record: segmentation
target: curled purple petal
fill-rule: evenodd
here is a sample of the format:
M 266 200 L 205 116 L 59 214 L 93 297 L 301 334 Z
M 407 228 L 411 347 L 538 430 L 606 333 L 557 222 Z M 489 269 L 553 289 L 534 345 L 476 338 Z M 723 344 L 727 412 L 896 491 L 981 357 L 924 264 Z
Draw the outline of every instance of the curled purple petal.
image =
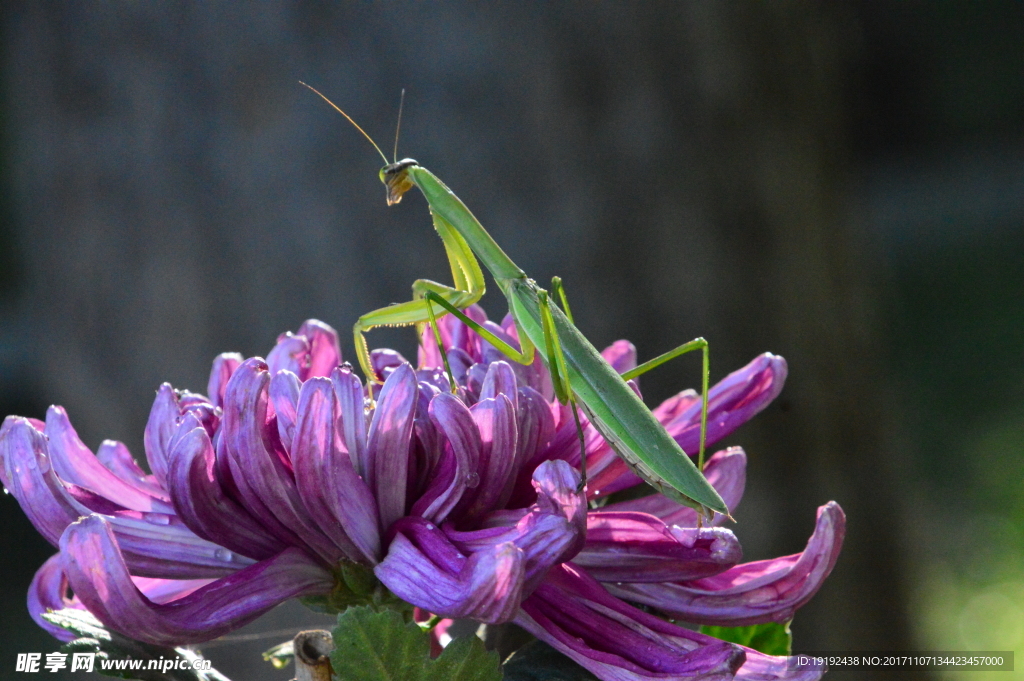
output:
M 166 485 L 167 463 L 167 446 L 176 428 L 177 420 L 181 413 L 178 398 L 170 383 L 163 383 L 158 390 L 147 423 L 144 433 L 144 444 L 147 460 L 154 476 L 162 485 Z
M 732 567 L 742 558 L 742 552 L 738 541 L 732 531 L 722 528 L 686 528 L 667 525 L 653 516 L 634 512 L 593 513 L 588 517 L 586 546 L 574 559 L 575 563 L 587 569 L 589 574 L 599 581 L 614 582 L 660 582 L 690 580 L 715 575 Z
M 287 370 L 282 370 L 272 376 L 269 388 L 269 398 L 277 418 L 277 427 L 281 441 L 287 451 L 291 451 L 295 430 L 296 411 L 301 384 L 298 376 Z
M 788 371 L 785 358 L 769 353 L 764 353 L 739 370 L 733 372 L 709 389 L 709 394 L 706 444 L 710 445 L 724 438 L 767 406 L 782 390 Z M 689 455 L 695 455 L 699 446 L 700 418 L 701 405 L 699 398 L 669 420 L 661 420 L 668 432 Z M 660 409 L 653 412 L 660 417 Z
M 517 624 L 588 669 L 605 681 L 647 681 L 684 678 L 723 681 L 731 679 L 746 659 L 746 653 L 739 647 L 671 624 L 636 609 L 611 596 L 583 571 L 568 563 L 551 570 L 548 577 L 524 603 L 515 620 Z
M 513 407 L 517 407 L 518 396 L 517 379 L 509 363 L 502 361 L 496 361 L 489 365 L 480 391 L 479 400 L 493 398 L 502 393 L 511 400 Z
M 300 327 L 297 334 L 305 337 L 309 344 L 309 353 L 304 374 L 299 375 L 303 381 L 313 377 L 328 377 L 334 369 L 341 364 L 342 357 L 337 332 L 330 326 L 316 319 L 311 319 L 304 322 Z
M 372 457 L 372 466 L 367 466 L 370 476 L 367 482 L 376 495 L 382 528 L 387 528 L 396 520 L 405 515 L 410 453 L 410 443 L 417 400 L 418 385 L 413 369 L 406 363 L 401 365 L 387 378 L 381 390 L 368 437 L 367 447 Z
M 819 508 L 816 527 L 804 552 L 779 558 L 738 565 L 713 577 L 682 583 L 639 584 L 635 583 L 607 584 L 609 591 L 625 599 L 655 607 L 677 618 L 694 623 L 728 626 L 742 626 L 767 622 L 784 622 L 792 618 L 796 610 L 807 602 L 817 591 L 834 566 L 839 554 L 845 532 L 845 516 L 837 503 L 831 502 Z
M 518 467 L 516 475 L 511 475 L 508 484 L 512 489 L 508 504 L 515 508 L 531 505 L 535 494 L 532 484 L 532 472 L 543 460 L 543 456 L 555 432 L 555 425 L 550 406 L 541 394 L 529 386 L 519 388 L 517 416 L 518 433 L 516 459 Z
M 12 476 L 8 469 L 7 458 L 3 444 L 6 440 L 8 431 L 12 429 L 16 423 L 23 421 L 27 425 L 32 426 L 25 417 L 10 416 L 6 416 L 4 420 L 0 425 L 0 483 L 4 488 L 10 490 Z M 41 431 L 44 429 L 36 429 Z
M 334 430 L 335 399 L 332 382 L 325 378 L 311 378 L 303 384 L 298 408 L 296 430 L 292 456 L 298 490 L 307 508 L 320 527 L 345 554 L 348 559 L 373 564 L 380 557 L 380 530 L 374 497 L 365 483 L 356 473 L 348 453 L 339 449 Z
M 77 597 L 68 597 L 68 582 L 63 572 L 60 553 L 51 557 L 37 570 L 29 587 L 27 599 L 28 612 L 34 621 L 42 628 L 57 639 L 65 642 L 73 640 L 77 636 L 73 632 L 53 624 L 41 617 L 43 613 L 69 608 L 86 610 Z
M 52 470 L 47 452 L 47 439 L 26 418 L 9 416 L 5 420 L 3 428 L 0 432 L 0 457 L 5 474 L 5 487 L 18 501 L 29 520 L 45 539 L 56 546 L 62 533 L 68 525 L 89 510 L 73 498 Z
M 465 510 L 455 510 L 462 522 L 468 522 L 481 516 L 493 509 L 503 507 L 511 491 L 506 484 L 515 465 L 517 438 L 515 409 L 506 394 L 498 393 L 496 397 L 483 398 L 470 411 L 480 436 L 480 459 L 477 466 L 476 486 L 464 494 Z
M 181 427 L 186 432 L 177 440 L 171 454 L 171 477 L 169 482 L 176 509 L 183 522 L 199 536 L 223 546 L 227 549 L 258 560 L 268 558 L 284 549 L 287 545 L 266 530 L 262 524 L 234 501 L 222 486 L 216 475 L 216 458 L 210 439 L 205 430 L 187 416 Z
M 224 576 L 253 563 L 251 559 L 228 550 L 195 534 L 177 516 L 154 513 L 142 513 L 134 511 L 118 511 L 112 515 L 104 517 L 114 531 L 121 551 L 133 574 L 146 577 L 180 579 L 210 578 Z
M 207 392 L 213 405 L 217 407 L 222 407 L 227 384 L 234 372 L 245 359 L 238 353 L 223 353 L 214 358 L 209 379 Z
M 368 476 L 369 464 L 366 439 L 367 435 L 367 422 L 363 384 L 348 363 L 335 369 L 331 376 L 339 411 L 339 429 L 355 470 L 369 484 L 370 480 Z
M 136 639 L 158 645 L 172 646 L 206 641 L 246 624 L 279 603 L 292 597 L 326 593 L 334 585 L 331 574 L 301 550 L 290 548 L 272 558 L 250 566 L 209 584 L 183 597 L 163 604 L 155 603 L 141 592 L 132 580 L 110 526 L 101 516 L 94 515 L 82 519 L 68 527 L 60 541 L 64 571 L 75 594 L 88 609 L 110 628 Z
M 384 381 L 399 367 L 409 363 L 400 352 L 389 349 L 376 349 L 371 352 L 371 367 L 379 380 Z
M 488 372 L 488 365 L 481 363 L 473 363 L 466 372 L 464 388 L 467 403 L 471 404 L 479 399 L 479 395 Z
M 307 368 L 307 364 L 310 346 L 306 338 L 300 335 L 296 335 L 291 332 L 286 332 L 278 337 L 276 345 L 267 355 L 266 362 L 272 375 L 276 375 L 279 371 L 289 371 L 297 376 L 301 375 Z
M 51 463 L 58 476 L 65 482 L 80 486 L 126 508 L 146 512 L 174 513 L 169 502 L 155 497 L 144 490 L 120 479 L 104 466 L 88 448 L 82 443 L 62 407 L 51 406 L 47 413 L 46 424 L 46 434 L 48 441 L 48 451 Z
M 456 455 L 450 445 L 446 446 L 441 452 L 439 461 L 433 466 L 429 485 L 423 493 L 414 503 L 408 515 L 420 517 L 436 522 L 440 522 L 447 517 L 458 502 L 466 488 L 465 476 L 461 475 Z
M 454 467 L 454 476 L 440 497 L 444 499 L 445 504 L 431 515 L 439 521 L 444 519 L 449 511 L 468 488 L 473 488 L 479 485 L 479 474 L 477 469 L 480 460 L 482 446 L 479 431 L 470 411 L 457 397 L 448 393 L 443 393 L 436 396 L 431 402 L 429 408 L 430 419 L 439 432 L 447 439 L 446 450 L 452 452 L 453 458 L 451 462 L 445 461 L 445 471 Z M 434 506 L 440 505 L 435 501 Z
M 56 638 L 63 641 L 73 640 L 77 635 L 72 632 L 49 622 L 40 616 L 48 611 L 57 611 L 67 608 L 87 610 L 76 596 L 69 596 L 69 583 L 63 571 L 62 555 L 58 553 L 48 559 L 36 573 L 30 586 L 27 601 L 30 616 L 43 628 Z M 212 582 L 210 579 L 174 580 L 132 576 L 132 581 L 147 598 L 156 603 L 165 603 L 183 597 Z
M 581 490 L 579 490 L 580 476 L 578 471 L 564 461 L 549 461 L 543 463 L 535 469 L 533 476 L 533 485 L 537 493 L 537 507 L 544 512 L 561 515 L 577 528 L 580 543 L 576 550 L 582 547 L 587 511 L 587 502 Z
M 459 553 L 440 529 L 435 525 L 419 518 L 404 518 L 395 525 L 397 532 L 388 550 L 388 555 L 374 570 L 377 577 L 394 593 L 406 601 L 431 612 L 451 618 L 468 617 L 487 623 L 507 622 L 514 616 L 522 597 L 523 573 L 523 553 L 510 541 L 475 552 L 468 558 Z

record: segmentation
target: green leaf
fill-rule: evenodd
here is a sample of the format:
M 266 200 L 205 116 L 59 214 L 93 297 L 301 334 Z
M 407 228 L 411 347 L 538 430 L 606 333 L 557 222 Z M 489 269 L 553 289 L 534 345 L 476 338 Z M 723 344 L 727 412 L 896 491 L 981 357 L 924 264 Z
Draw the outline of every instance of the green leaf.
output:
M 503 668 L 505 681 L 596 681 L 596 677 L 574 661 L 542 641 L 534 641 L 517 650 L 506 662 Z
M 790 622 L 783 623 L 769 623 L 740 627 L 727 627 L 702 625 L 699 632 L 730 642 L 740 644 L 766 654 L 779 656 L 792 654 L 792 635 L 790 631 Z
M 499 659 L 495 653 L 486 651 L 482 642 L 475 635 L 454 640 L 435 661 L 430 658 L 430 635 L 414 622 L 408 621 L 398 612 L 391 610 L 376 611 L 367 605 L 349 608 L 338 617 L 338 624 L 332 632 L 335 648 L 331 655 L 333 670 L 340 681 L 499 681 L 502 677 Z
M 422 678 L 432 681 L 497 681 L 503 678 L 498 653 L 487 651 L 482 641 L 475 634 L 455 639 L 448 644 L 440 656 L 435 660 L 429 661 L 429 674 Z M 425 631 L 424 636 L 430 636 Z
M 44 613 L 42 618 L 73 633 L 79 637 L 61 647 L 64 653 L 92 653 L 96 655 L 93 671 L 107 676 L 144 681 L 230 681 L 215 670 L 204 671 L 191 669 L 195 662 L 203 659 L 197 653 L 185 648 L 172 649 L 140 642 L 110 631 L 92 614 L 83 610 L 68 608 L 59 611 Z M 125 670 L 103 669 L 102 660 L 122 661 L 127 660 L 143 660 L 142 667 L 146 667 L 149 660 L 180 660 L 189 662 L 188 669 L 155 669 Z

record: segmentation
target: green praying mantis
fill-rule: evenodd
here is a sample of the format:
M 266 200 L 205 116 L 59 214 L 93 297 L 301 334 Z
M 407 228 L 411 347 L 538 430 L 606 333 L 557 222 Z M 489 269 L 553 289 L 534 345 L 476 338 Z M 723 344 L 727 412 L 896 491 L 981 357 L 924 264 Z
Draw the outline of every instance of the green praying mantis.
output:
M 696 466 L 626 382 L 677 356 L 700 349 L 703 354 L 702 395 L 708 395 L 708 343 L 700 337 L 619 375 L 575 326 L 561 280 L 555 276 L 551 286 L 559 297 L 561 308 L 507 256 L 465 205 L 441 180 L 413 159 L 390 162 L 373 140 L 354 120 L 316 89 L 304 84 L 339 112 L 368 139 L 386 162 L 379 174 L 387 189 L 387 205 L 397 204 L 407 190 L 418 186 L 428 203 L 435 229 L 444 244 L 454 280 L 452 287 L 421 278 L 413 283 L 413 300 L 369 312 L 358 318 L 353 330 L 359 362 L 369 381 L 380 381 L 371 365 L 365 333 L 376 327 L 431 324 L 454 392 L 456 387 L 438 331 L 437 318 L 452 313 L 512 361 L 530 365 L 538 352 L 550 373 L 557 400 L 571 406 L 582 448 L 583 436 L 576 405 L 581 406 L 590 422 L 633 471 L 661 493 L 697 511 L 699 515 L 710 519 L 714 512 L 730 515 L 724 501 L 702 474 L 707 415 L 707 399 L 702 400 L 700 445 Z M 480 263 L 488 270 L 507 299 L 521 348 L 514 348 L 460 311 L 483 297 L 485 285 Z M 586 480 L 586 452 L 581 453 L 581 489 Z

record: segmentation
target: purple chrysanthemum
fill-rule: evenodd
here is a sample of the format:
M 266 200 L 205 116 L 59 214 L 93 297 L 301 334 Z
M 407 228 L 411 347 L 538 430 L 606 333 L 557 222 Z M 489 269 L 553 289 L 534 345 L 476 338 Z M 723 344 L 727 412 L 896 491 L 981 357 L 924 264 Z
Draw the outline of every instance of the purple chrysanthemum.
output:
M 114 630 L 154 643 L 172 645 L 209 640 L 248 622 L 283 600 L 298 596 L 322 597 L 337 604 L 353 598 L 399 598 L 428 612 L 492 623 L 515 621 L 606 679 L 674 678 L 774 678 L 818 678 L 820 669 L 787 670 L 784 662 L 676 627 L 622 602 L 639 602 L 694 623 L 739 624 L 785 620 L 816 591 L 834 563 L 843 535 L 843 515 L 835 503 L 822 507 L 814 536 L 803 554 L 742 566 L 736 537 L 720 526 L 697 528 L 694 512 L 656 495 L 587 512 L 587 500 L 577 493 L 579 450 L 572 418 L 553 400 L 544 366 L 513 365 L 451 317 L 442 320 L 442 335 L 461 392 L 449 394 L 436 346 L 425 338 L 417 371 L 391 350 L 372 354 L 379 379 L 373 402 L 341 356 L 334 330 L 314 320 L 281 337 L 265 361 L 227 354 L 215 359 L 207 397 L 160 387 L 146 429 L 147 475 L 120 443 L 105 441 L 95 455 L 81 443 L 61 407 L 51 407 L 45 422 L 9 416 L 0 430 L 0 475 L 38 530 L 61 550 L 38 571 L 28 598 L 33 618 L 59 638 L 68 634 L 39 618 L 44 610 L 84 606 Z M 786 363 L 765 354 L 710 390 L 708 442 L 722 438 L 766 405 L 781 389 Z M 593 499 L 640 482 L 592 428 L 585 427 Z M 685 391 L 654 411 L 687 452 L 696 450 L 700 398 Z M 708 476 L 732 509 L 742 493 L 745 457 L 734 448 L 709 459 Z M 621 371 L 636 363 L 631 346 L 620 341 L 604 354 Z M 497 327 L 475 307 L 467 312 L 515 343 L 513 326 Z M 588 617 L 567 619 L 565 613 L 582 609 Z

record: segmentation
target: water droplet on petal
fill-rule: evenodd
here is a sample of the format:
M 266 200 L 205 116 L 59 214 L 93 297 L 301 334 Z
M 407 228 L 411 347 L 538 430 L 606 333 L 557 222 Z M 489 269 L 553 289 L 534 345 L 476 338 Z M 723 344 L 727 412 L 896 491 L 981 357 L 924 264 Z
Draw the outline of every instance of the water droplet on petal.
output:
M 467 474 L 465 479 L 465 483 L 468 488 L 476 488 L 480 482 L 480 478 L 479 474 L 475 472 L 470 472 L 472 473 Z
M 10 494 L 9 490 L 5 487 L 3 488 L 3 492 L 5 495 L 9 495 Z
M 45 473 L 49 471 L 49 462 L 46 456 L 32 456 L 27 458 L 26 462 L 28 470 L 37 470 L 42 473 Z
M 230 550 L 223 548 L 217 548 L 214 553 L 217 559 L 227 562 L 233 561 L 234 555 Z
M 150 523 L 156 525 L 169 525 L 171 521 L 169 514 L 157 513 L 146 513 L 144 516 L 145 520 Z
M 426 529 L 429 530 L 434 530 L 435 528 L 435 526 L 433 524 L 429 523 L 426 524 Z

